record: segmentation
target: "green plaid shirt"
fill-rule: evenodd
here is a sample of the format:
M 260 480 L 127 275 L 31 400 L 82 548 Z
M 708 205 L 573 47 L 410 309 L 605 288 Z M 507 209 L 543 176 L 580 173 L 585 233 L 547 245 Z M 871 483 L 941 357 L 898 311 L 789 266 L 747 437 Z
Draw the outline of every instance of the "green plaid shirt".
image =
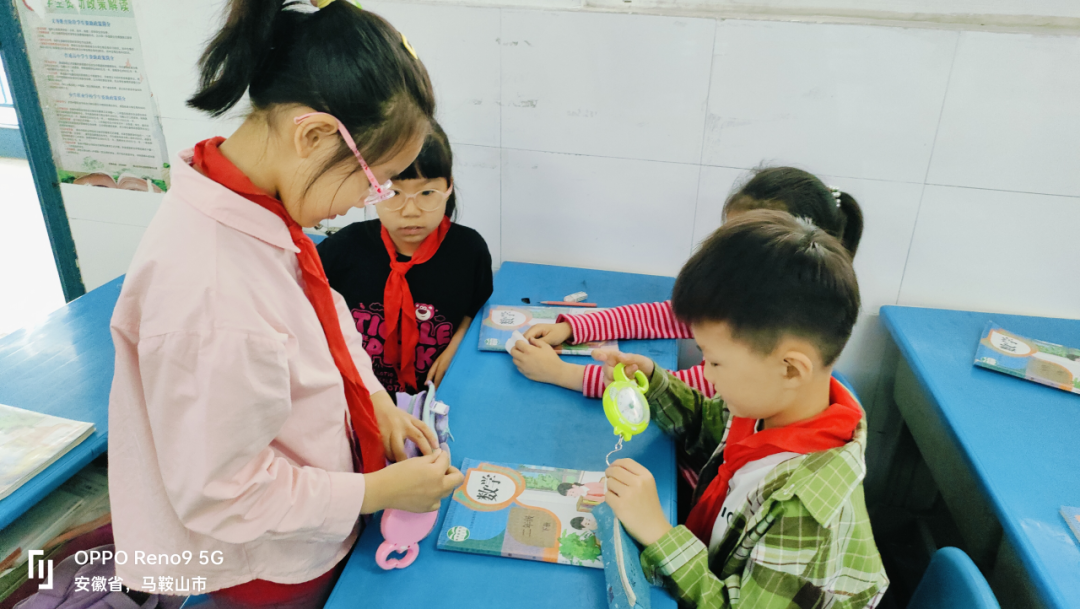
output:
M 684 526 L 677 526 L 644 550 L 641 556 L 644 572 L 653 582 L 666 587 L 684 607 L 776 609 L 852 609 L 876 606 L 889 583 L 874 541 L 863 496 L 864 458 L 866 430 L 865 417 L 857 426 L 854 440 L 842 447 L 792 458 L 777 465 L 734 517 L 724 538 L 711 551 Z M 731 415 L 720 398 L 708 399 L 657 366 L 651 379 L 648 395 L 653 420 L 675 439 L 692 465 L 702 468 L 694 503 L 718 472 Z

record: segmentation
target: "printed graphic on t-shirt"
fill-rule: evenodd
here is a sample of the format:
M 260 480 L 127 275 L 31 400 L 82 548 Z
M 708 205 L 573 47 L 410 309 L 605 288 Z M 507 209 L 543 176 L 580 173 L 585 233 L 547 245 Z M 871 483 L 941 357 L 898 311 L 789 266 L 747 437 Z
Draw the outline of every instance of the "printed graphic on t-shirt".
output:
M 385 321 L 382 303 L 373 303 L 369 310 L 362 305 L 351 310 L 357 329 L 364 337 L 365 349 L 371 358 L 374 372 L 385 389 L 392 394 L 398 391 L 408 391 L 400 385 L 393 365 L 384 360 L 386 333 Z M 422 382 L 435 360 L 450 342 L 454 332 L 453 324 L 447 321 L 432 304 L 415 303 L 416 317 L 419 334 L 415 358 L 416 376 L 418 383 Z

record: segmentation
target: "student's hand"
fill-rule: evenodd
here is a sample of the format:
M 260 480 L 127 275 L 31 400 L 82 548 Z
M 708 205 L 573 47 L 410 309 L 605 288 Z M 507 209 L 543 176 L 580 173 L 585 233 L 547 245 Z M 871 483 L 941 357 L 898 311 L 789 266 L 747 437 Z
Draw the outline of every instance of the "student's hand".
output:
M 440 356 L 435 359 L 427 373 L 427 379 L 432 381 L 437 389 L 441 381 L 449 367 L 457 349 L 457 344 L 450 343 Z
M 597 349 L 592 352 L 593 359 L 603 364 L 604 379 L 608 385 L 614 381 L 613 373 L 614 367 L 620 363 L 624 364 L 624 374 L 631 380 L 637 370 L 641 370 L 650 379 L 655 369 L 655 363 L 650 359 L 642 355 L 622 353 L 615 349 Z
M 371 396 L 386 455 L 393 461 L 402 461 L 408 458 L 404 446 L 405 438 L 413 441 L 424 455 L 431 455 L 433 448 L 439 447 L 437 436 L 428 426 L 418 419 L 396 407 L 386 390 L 376 393 Z
M 450 465 L 449 453 L 437 448 L 433 454 L 408 459 L 388 466 L 376 472 L 365 474 L 366 489 L 361 513 L 370 514 L 384 509 L 391 508 L 417 513 L 431 512 L 439 509 L 441 499 L 451 494 L 464 480 L 462 472 Z
M 559 375 L 560 370 L 564 363 L 559 357 L 551 345 L 541 340 L 533 338 L 526 341 L 519 340 L 510 351 L 514 364 L 522 374 L 531 380 L 546 383 L 555 383 Z
M 567 321 L 554 324 L 538 324 L 534 325 L 523 334 L 526 339 L 539 339 L 551 346 L 557 346 L 562 344 L 572 338 L 572 327 Z
M 648 546 L 656 542 L 666 533 L 673 528 L 664 515 L 660 503 L 653 476 L 645 467 L 630 459 L 618 459 L 606 471 L 607 481 L 606 502 L 631 536 L 644 546 Z

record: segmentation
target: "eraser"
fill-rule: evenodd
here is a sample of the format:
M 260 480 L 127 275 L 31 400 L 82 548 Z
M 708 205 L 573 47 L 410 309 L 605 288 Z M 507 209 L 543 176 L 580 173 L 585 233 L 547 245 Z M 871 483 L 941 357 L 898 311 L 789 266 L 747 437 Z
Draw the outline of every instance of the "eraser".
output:
M 584 301 L 587 297 L 587 293 L 583 291 L 580 291 L 575 293 L 568 295 L 563 298 L 564 302 L 580 302 Z
M 505 350 L 510 354 L 518 341 L 527 341 L 523 335 L 518 330 L 514 330 L 511 336 L 507 341 L 505 345 Z

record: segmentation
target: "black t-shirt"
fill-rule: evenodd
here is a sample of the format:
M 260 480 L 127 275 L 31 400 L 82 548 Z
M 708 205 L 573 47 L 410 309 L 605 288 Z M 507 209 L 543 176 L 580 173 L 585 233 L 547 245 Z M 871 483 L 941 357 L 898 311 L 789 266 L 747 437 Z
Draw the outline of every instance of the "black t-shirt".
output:
M 465 316 L 475 317 L 493 291 L 492 262 L 486 242 L 474 229 L 452 223 L 443 242 L 431 259 L 410 269 L 406 276 L 415 305 L 419 336 L 415 359 L 418 383 L 422 384 L 435 359 L 441 355 Z M 383 308 L 384 289 L 390 273 L 389 256 L 381 238 L 381 224 L 378 219 L 349 225 L 326 239 L 317 247 L 331 287 L 342 295 L 351 310 L 358 329 L 364 336 L 366 349 L 372 360 L 374 372 L 388 392 L 409 391 L 400 385 L 393 367 L 383 361 L 385 335 Z M 409 257 L 398 254 L 398 261 L 407 261 Z

